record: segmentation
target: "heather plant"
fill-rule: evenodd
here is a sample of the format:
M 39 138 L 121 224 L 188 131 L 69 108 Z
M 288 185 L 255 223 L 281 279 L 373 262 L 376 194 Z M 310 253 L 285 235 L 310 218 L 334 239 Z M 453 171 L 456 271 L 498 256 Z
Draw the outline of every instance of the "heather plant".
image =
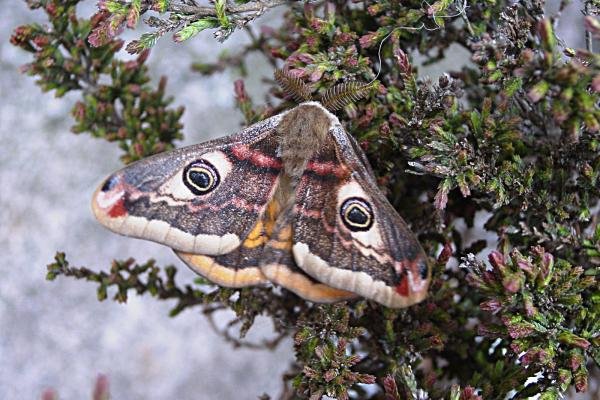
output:
M 586 35 L 586 49 L 567 48 L 554 31 L 565 8 L 578 6 L 562 0 L 554 14 L 546 14 L 544 1 L 326 1 L 308 2 L 215 0 L 203 6 L 184 0 L 100 0 L 97 11 L 89 20 L 77 15 L 78 0 L 26 0 L 31 9 L 41 9 L 48 16 L 48 25 L 29 24 L 16 28 L 10 42 L 33 55 L 23 71 L 35 77 L 43 91 L 81 94 L 72 111 L 73 131 L 119 143 L 124 164 L 174 147 L 182 136 L 181 109 L 173 109 L 164 93 L 166 79 L 152 87 L 145 62 L 159 40 L 201 40 L 195 35 L 207 29 L 221 42 L 237 29 L 246 30 L 252 42 L 236 54 L 223 54 L 216 63 L 196 62 L 197 79 L 232 68 L 246 74 L 246 55 L 259 52 L 274 66 L 284 69 L 319 93 L 342 81 L 373 82 L 366 97 L 342 108 L 336 114 L 366 152 L 382 188 L 418 236 L 434 268 L 428 299 L 417 305 L 395 311 L 364 299 L 328 305 L 310 304 L 287 291 L 265 286 L 240 289 L 221 288 L 201 279 L 185 283 L 176 280 L 177 266 L 160 267 L 153 261 L 115 260 L 107 271 L 71 266 L 62 252 L 48 267 L 48 279 L 71 277 L 95 282 L 99 298 L 125 302 L 132 292 L 174 302 L 172 316 L 188 308 L 197 308 L 210 318 L 214 311 L 229 308 L 238 316 L 222 334 L 238 346 L 258 314 L 270 317 L 279 338 L 263 344 L 268 349 L 287 336 L 294 337 L 295 361 L 286 375 L 281 399 L 334 397 L 340 399 L 518 399 L 533 396 L 554 400 L 574 391 L 585 392 L 600 363 L 600 228 L 598 218 L 600 159 L 600 56 L 593 51 L 593 38 L 600 38 L 599 1 L 584 2 L 581 30 Z M 248 125 L 294 105 L 271 80 L 270 102 L 255 105 L 239 79 L 233 86 L 238 107 Z M 419 75 L 420 66 L 446 59 L 453 44 L 469 52 L 472 61 L 456 67 L 433 82 Z M 276 6 L 286 10 L 279 25 L 259 28 L 257 18 Z M 120 37 L 121 31 L 144 25 L 151 30 L 126 44 Z M 477 218 L 486 221 L 475 240 L 465 238 L 461 223 L 472 229 Z M 137 56 L 131 61 L 121 61 L 121 48 Z M 230 330 L 239 327 L 239 338 Z

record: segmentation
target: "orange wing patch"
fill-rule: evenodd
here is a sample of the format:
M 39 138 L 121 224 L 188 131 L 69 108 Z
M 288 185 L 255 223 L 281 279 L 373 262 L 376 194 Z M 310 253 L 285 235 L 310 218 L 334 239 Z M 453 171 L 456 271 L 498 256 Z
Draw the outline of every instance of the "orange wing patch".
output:
M 203 276 L 213 282 L 221 286 L 238 288 L 260 284 L 268 282 L 266 278 L 258 267 L 237 268 L 220 264 L 216 257 L 187 253 L 174 251 L 193 271 Z
M 242 244 L 243 247 L 248 248 L 254 248 L 262 246 L 266 243 L 267 239 L 264 233 L 265 229 L 264 225 L 262 221 L 258 221 L 255 225 L 252 230 Z
M 262 247 L 268 242 L 274 228 L 277 217 L 281 210 L 280 204 L 274 199 L 268 204 L 262 219 L 257 222 L 242 244 L 243 247 L 250 248 Z

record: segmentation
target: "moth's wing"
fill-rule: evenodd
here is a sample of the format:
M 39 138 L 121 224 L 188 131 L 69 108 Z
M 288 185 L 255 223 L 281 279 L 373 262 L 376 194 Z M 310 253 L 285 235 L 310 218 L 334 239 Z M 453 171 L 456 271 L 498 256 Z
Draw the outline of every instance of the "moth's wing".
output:
M 263 251 L 260 267 L 264 275 L 268 280 L 289 290 L 306 300 L 322 303 L 329 303 L 356 298 L 357 294 L 328 286 L 315 280 L 298 268 L 292 255 L 292 230 L 293 206 L 282 211 L 279 215 Z
M 394 308 L 404 307 L 420 301 L 426 296 L 430 275 L 425 254 L 412 232 L 378 188 L 374 177 L 364 165 L 366 160 L 341 126 L 333 126 L 324 146 L 308 164 L 296 190 L 296 204 L 292 226 L 293 232 L 293 255 L 298 266 L 317 280 L 333 287 L 352 292 Z
M 214 283 L 220 286 L 237 288 L 241 287 L 252 286 L 269 282 L 255 262 L 246 263 L 238 261 L 245 257 L 241 253 L 261 253 L 256 251 L 242 252 L 238 248 L 229 253 L 219 256 L 211 256 L 174 251 L 177 255 L 190 269 Z
M 376 183 L 374 176 L 374 172 L 368 160 L 366 155 L 354 137 L 348 134 L 340 127 L 333 128 L 335 129 L 342 129 L 342 133 L 339 132 L 335 135 L 344 135 L 347 142 L 351 148 L 351 151 L 347 150 L 348 153 L 353 153 L 353 156 L 355 156 L 354 161 L 358 160 L 364 169 L 364 170 L 359 167 L 356 167 L 357 169 L 362 171 L 365 175 L 372 178 Z
M 259 263 L 263 256 L 263 251 L 273 231 L 276 218 L 280 211 L 280 206 L 276 199 L 271 198 L 265 210 L 258 219 L 250 232 L 245 237 L 240 246 L 228 253 L 220 255 L 206 255 L 187 253 L 178 251 L 174 251 L 191 269 L 215 283 L 229 287 L 240 287 L 256 285 L 268 281 L 259 267 Z
M 239 247 L 260 219 L 277 185 L 281 169 L 281 161 L 277 154 L 277 138 L 274 130 L 282 116 L 275 116 L 228 137 L 159 154 L 139 161 L 111 175 L 95 192 L 92 207 L 98 220 L 116 233 L 158 242 L 179 251 L 192 254 L 219 255 L 228 253 Z
M 233 287 L 240 287 L 251 286 L 262 283 L 268 282 L 267 278 L 263 274 L 259 266 L 259 262 L 262 258 L 264 246 L 267 241 L 266 230 L 269 225 L 270 215 L 269 208 L 263 213 L 250 232 L 244 239 L 240 246 L 228 253 L 220 255 L 207 255 L 187 253 L 175 250 L 175 253 L 194 271 L 220 286 Z

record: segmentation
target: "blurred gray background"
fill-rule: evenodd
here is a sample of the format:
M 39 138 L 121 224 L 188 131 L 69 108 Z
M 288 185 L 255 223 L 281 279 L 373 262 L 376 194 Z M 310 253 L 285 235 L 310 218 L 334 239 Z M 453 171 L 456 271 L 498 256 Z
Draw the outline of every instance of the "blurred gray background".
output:
M 281 389 L 281 375 L 293 358 L 291 341 L 283 341 L 275 351 L 235 350 L 211 329 L 204 316 L 189 310 L 175 318 L 167 317 L 171 304 L 133 295 L 125 305 L 97 301 L 94 284 L 61 278 L 49 283 L 45 280 L 46 268 L 57 250 L 65 251 L 72 264 L 97 269 L 108 269 L 111 259 L 131 256 L 141 261 L 154 257 L 161 266 L 172 263 L 180 266 L 179 283 L 191 282 L 194 277 L 166 247 L 113 234 L 95 222 L 89 206 L 91 194 L 104 177 L 121 166 L 116 145 L 82 135 L 76 136 L 68 132 L 72 122 L 69 112 L 77 96 L 55 99 L 51 93 L 42 94 L 31 78 L 18 73 L 19 66 L 31 60 L 29 55 L 9 44 L 8 39 L 15 26 L 35 21 L 43 22 L 42 12 L 29 12 L 23 1 L 0 0 L 3 17 L 0 21 L 0 248 L 4 261 L 0 267 L 0 399 L 36 399 L 47 388 L 55 388 L 63 399 L 89 399 L 97 373 L 108 374 L 113 399 L 251 399 L 265 392 L 276 397 Z M 175 105 L 185 105 L 184 121 L 186 140 L 179 145 L 195 143 L 239 130 L 242 119 L 234 107 L 233 82 L 236 77 L 226 72 L 206 79 L 189 69 L 193 61 L 215 60 L 224 47 L 233 50 L 246 40 L 245 33 L 237 32 L 222 46 L 209 33 L 204 33 L 184 44 L 176 45 L 167 37 L 158 43 L 149 61 L 155 84 L 161 74 L 169 75 L 168 92 L 176 95 Z M 582 20 L 574 4 L 561 23 L 561 35 L 570 47 L 582 46 Z M 250 93 L 258 103 L 262 100 L 260 78 L 272 74 L 259 55 L 250 58 L 251 76 L 246 81 Z M 432 77 L 465 61 L 465 53 L 456 50 L 453 58 L 424 72 Z M 260 319 L 250 331 L 249 340 L 273 335 L 269 320 Z M 254 26 L 275 23 L 280 13 L 275 11 L 260 19 Z M 89 15 L 96 2 L 87 2 L 82 15 Z M 223 313 L 218 320 L 223 324 L 231 318 L 231 314 Z

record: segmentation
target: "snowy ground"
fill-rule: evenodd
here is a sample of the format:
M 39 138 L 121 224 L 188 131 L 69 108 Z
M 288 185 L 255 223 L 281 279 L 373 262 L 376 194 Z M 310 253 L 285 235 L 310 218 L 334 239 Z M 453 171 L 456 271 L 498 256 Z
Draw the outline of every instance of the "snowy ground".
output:
M 89 205 L 91 194 L 102 178 L 119 167 L 119 151 L 116 146 L 84 135 L 76 136 L 69 133 L 71 122 L 69 112 L 75 98 L 56 99 L 50 94 L 42 95 L 31 79 L 18 73 L 17 68 L 30 57 L 7 42 L 13 27 L 42 17 L 40 12 L 30 13 L 22 1 L 0 0 L 3 16 L 0 23 L 0 249 L 4 257 L 0 282 L 0 399 L 36 399 L 45 388 L 55 387 L 63 399 L 87 399 L 98 372 L 109 376 L 113 399 L 251 399 L 263 393 L 277 395 L 280 389 L 280 376 L 292 358 L 291 341 L 284 342 L 274 351 L 235 350 L 213 331 L 203 317 L 188 311 L 175 318 L 168 318 L 169 304 L 132 296 L 126 305 L 97 301 L 94 285 L 69 279 L 45 281 L 46 265 L 52 261 L 56 249 L 65 251 L 73 264 L 106 269 L 111 259 L 132 256 L 140 260 L 155 258 L 162 265 L 179 262 L 167 247 L 114 235 L 94 221 Z M 221 46 L 207 33 L 183 45 L 173 45 L 169 39 L 162 40 L 149 61 L 156 78 L 161 74 L 169 74 L 168 92 L 176 95 L 176 104 L 185 104 L 184 124 L 187 144 L 239 130 L 241 117 L 234 109 L 232 83 L 235 77 L 225 73 L 206 80 L 189 70 L 192 61 L 215 59 Z M 260 100 L 260 71 L 269 72 L 258 56 L 252 59 L 253 78 L 248 81 L 249 90 Z M 271 335 L 270 322 L 263 320 L 256 323 L 249 336 L 256 338 Z M 245 39 L 243 32 L 238 32 L 224 45 L 231 49 Z M 180 281 L 191 281 L 195 276 L 182 265 L 179 276 Z M 451 63 L 437 69 L 456 67 Z

